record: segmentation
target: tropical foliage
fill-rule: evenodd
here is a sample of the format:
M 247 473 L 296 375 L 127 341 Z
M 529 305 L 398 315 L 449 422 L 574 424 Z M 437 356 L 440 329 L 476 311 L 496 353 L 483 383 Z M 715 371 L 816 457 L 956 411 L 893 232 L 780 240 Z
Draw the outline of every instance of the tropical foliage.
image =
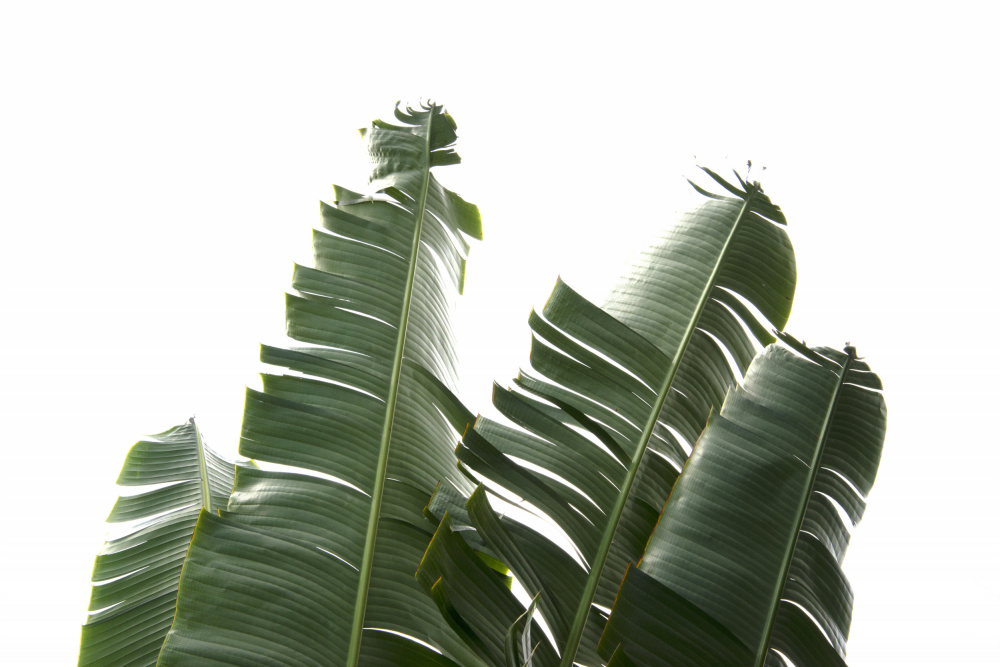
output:
M 84 665 L 117 665 L 154 663 L 173 619 L 179 578 L 199 513 L 203 509 L 209 512 L 227 505 L 234 479 L 234 462 L 224 459 L 204 444 L 194 418 L 188 422 L 135 443 L 128 453 L 117 483 L 121 486 L 138 492 L 120 496 L 106 520 L 116 527 L 96 558 L 92 578 L 94 582 L 88 619 L 82 630 L 79 664 Z
M 532 313 L 531 367 L 516 378 L 516 392 L 495 386 L 493 404 L 512 425 L 481 418 L 465 435 L 457 452 L 460 462 L 505 490 L 512 503 L 522 499 L 557 524 L 572 544 L 576 559 L 555 547 L 545 533 L 492 515 L 483 488 L 465 504 L 452 489 L 441 489 L 428 509 L 436 516 L 447 510 L 454 519 L 439 530 L 418 575 L 425 587 L 438 586 L 438 598 L 453 597 L 454 615 L 477 615 L 459 599 L 473 584 L 465 578 L 480 579 L 481 592 L 465 594 L 482 615 L 503 593 L 488 594 L 490 573 L 474 578 L 474 561 L 460 562 L 447 546 L 454 530 L 507 565 L 532 596 L 540 595 L 539 609 L 549 624 L 564 665 L 602 663 L 596 653 L 597 641 L 626 565 L 637 560 L 691 447 L 712 410 L 717 408 L 736 379 L 729 358 L 744 372 L 754 355 L 753 334 L 763 343 L 774 341 L 765 323 L 781 328 L 789 316 L 795 283 L 795 264 L 782 213 L 756 186 L 739 181 L 739 187 L 706 170 L 731 196 L 716 195 L 697 187 L 706 198 L 633 262 L 602 310 L 559 281 L 541 313 Z M 509 601 L 489 611 L 498 624 L 490 630 L 469 622 L 477 637 L 466 637 L 488 663 L 497 664 L 507 625 L 518 607 Z M 764 314 L 762 323 L 747 305 Z M 538 662 L 549 663 L 544 652 Z
M 781 335 L 789 347 L 769 346 L 754 360 L 741 387 L 733 388 L 719 412 L 711 417 L 679 479 L 638 564 L 626 574 L 598 649 L 606 658 L 617 649 L 636 663 L 724 667 L 785 664 L 775 651 L 801 666 L 843 666 L 854 596 L 840 566 L 850 535 L 848 526 L 859 522 L 879 463 L 885 431 L 885 407 L 880 380 L 849 346 L 844 353 L 827 348 L 810 349 L 788 336 Z
M 470 239 L 482 238 L 479 211 L 440 184 L 431 169 L 457 163 L 455 123 L 441 107 L 397 108 L 394 123 L 376 121 L 365 133 L 373 166 L 368 195 L 335 187 L 335 202 L 321 205 L 322 229 L 313 232 L 314 267 L 296 266 L 286 305 L 287 332 L 297 348 L 262 347 L 261 359 L 280 370 L 263 375 L 263 391 L 248 390 L 239 452 L 261 466 L 241 464 L 214 494 L 207 491 L 208 469 L 169 455 L 174 436 L 160 440 L 159 468 L 142 468 L 138 483 L 181 482 L 152 491 L 142 515 L 158 525 L 185 516 L 162 555 L 146 556 L 157 542 L 110 542 L 104 551 L 133 553 L 112 569 L 97 558 L 94 608 L 118 604 L 87 621 L 80 664 L 159 664 L 468 665 L 780 664 L 776 648 L 800 666 L 841 664 L 850 618 L 850 590 L 839 568 L 851 523 L 859 520 L 877 468 L 885 414 L 878 380 L 852 351 L 811 350 L 784 334 L 797 272 L 784 216 L 755 183 L 728 181 L 709 169 L 695 189 L 703 200 L 634 260 L 602 307 L 592 304 L 560 280 L 544 308 L 530 314 L 531 361 L 508 389 L 495 385 L 493 402 L 502 419 L 477 418 L 455 398 L 458 362 L 449 313 L 462 287 Z M 192 423 L 168 432 L 184 438 L 197 433 Z M 153 578 L 153 559 L 171 574 Z M 726 609 L 727 595 L 745 606 Z M 128 612 L 144 604 L 154 612 Z
M 202 514 L 184 569 L 175 619 L 158 661 L 164 665 L 187 665 L 212 661 L 279 664 L 431 664 L 439 654 L 421 644 L 400 639 L 398 632 L 440 648 L 464 665 L 474 660 L 412 577 L 432 531 L 421 511 L 440 480 L 472 490 L 456 468 L 452 451 L 455 431 L 464 429 L 471 416 L 453 399 L 457 362 L 449 317 L 454 297 L 461 291 L 469 236 L 481 237 L 479 210 L 442 186 L 430 170 L 457 163 L 455 123 L 440 107 L 396 109 L 396 125 L 377 120 L 367 132 L 372 168 L 370 196 L 337 187 L 335 204 L 321 206 L 323 228 L 313 238 L 315 268 L 296 267 L 286 305 L 287 335 L 306 346 L 290 349 L 262 348 L 262 360 L 293 372 L 263 375 L 263 392 L 248 389 L 239 451 L 245 456 L 321 474 L 238 469 L 232 499 L 221 516 Z

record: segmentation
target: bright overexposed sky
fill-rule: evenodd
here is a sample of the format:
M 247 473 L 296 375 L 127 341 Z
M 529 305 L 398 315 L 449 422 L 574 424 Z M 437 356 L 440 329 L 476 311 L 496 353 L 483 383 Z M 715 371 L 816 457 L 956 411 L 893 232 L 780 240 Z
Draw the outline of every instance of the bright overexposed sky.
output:
M 666 224 L 687 201 L 682 178 L 698 163 L 750 172 L 787 215 L 800 277 L 789 332 L 812 345 L 854 343 L 884 380 L 890 425 L 878 479 L 844 565 L 857 596 L 848 656 L 851 667 L 996 665 L 1000 651 L 1000 525 L 995 508 L 1000 436 L 992 420 L 998 400 L 996 271 L 998 267 L 998 17 L 987 2 L 425 2 L 5 2 L 0 3 L 0 339 L 6 352 L 0 402 L 3 431 L 1 665 L 66 665 L 75 662 L 94 554 L 100 549 L 123 455 L 138 436 L 163 430 L 195 414 L 210 445 L 234 452 L 245 385 L 257 386 L 257 344 L 282 340 L 284 292 L 333 181 L 360 190 L 366 179 L 363 144 L 354 130 L 390 113 L 396 100 L 434 99 L 446 105 L 457 121 L 462 165 L 439 170 L 439 178 L 482 209 L 486 240 L 472 249 L 466 292 L 455 318 L 463 347 L 464 397 L 473 410 L 485 410 L 493 378 L 507 383 L 528 352 L 527 312 L 545 299 L 558 273 L 587 294 L 599 294 L 644 235 Z

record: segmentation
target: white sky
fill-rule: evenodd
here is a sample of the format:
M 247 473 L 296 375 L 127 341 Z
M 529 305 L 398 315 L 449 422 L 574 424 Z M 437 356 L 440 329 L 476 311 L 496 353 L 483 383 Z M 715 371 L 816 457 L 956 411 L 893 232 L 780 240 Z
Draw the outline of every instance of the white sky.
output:
M 485 410 L 492 378 L 506 383 L 528 351 L 527 313 L 545 298 L 558 273 L 587 293 L 598 292 L 645 233 L 670 220 L 683 174 L 697 161 L 752 172 L 787 215 L 801 273 L 789 332 L 813 344 L 854 342 L 885 381 L 890 428 L 878 482 L 845 564 L 857 595 L 848 659 L 852 667 L 899 665 L 996 665 L 1000 649 L 1000 523 L 995 516 L 998 431 L 991 421 L 998 398 L 995 329 L 998 231 L 997 18 L 985 3 L 537 2 L 411 3 L 3 2 L 0 7 L 0 298 L 6 373 L 0 386 L 6 480 L 2 483 L 4 592 L 0 609 L 0 664 L 65 665 L 75 662 L 93 558 L 100 547 L 122 457 L 135 439 L 197 416 L 208 441 L 219 449 L 235 449 L 245 384 L 256 385 L 258 342 L 280 340 L 292 260 L 307 255 L 310 229 L 332 182 L 361 187 L 366 174 L 356 128 L 390 112 L 395 101 L 429 96 L 446 104 L 458 122 L 464 165 L 439 171 L 443 181 L 482 209 L 487 241 L 475 247 L 459 317 L 469 407 Z

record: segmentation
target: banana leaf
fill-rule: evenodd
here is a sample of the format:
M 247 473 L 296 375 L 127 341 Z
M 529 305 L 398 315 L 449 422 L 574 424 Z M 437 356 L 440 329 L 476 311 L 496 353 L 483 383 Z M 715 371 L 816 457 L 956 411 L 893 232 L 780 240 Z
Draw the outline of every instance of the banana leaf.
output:
M 335 186 L 335 203 L 321 204 L 322 228 L 313 233 L 314 267 L 296 266 L 286 304 L 286 332 L 300 345 L 287 349 L 263 345 L 261 359 L 280 370 L 263 374 L 263 391 L 247 390 L 239 452 L 260 462 L 262 470 L 238 468 L 232 498 L 220 517 L 202 513 L 181 578 L 176 617 L 158 661 L 164 665 L 219 664 L 258 665 L 476 665 L 482 662 L 458 637 L 412 577 L 435 527 L 421 512 L 439 481 L 471 493 L 472 485 L 455 469 L 453 443 L 473 417 L 454 397 L 458 366 L 449 314 L 462 287 L 470 238 L 482 238 L 479 210 L 442 186 L 430 170 L 457 163 L 455 121 L 439 106 L 428 103 L 417 108 L 396 107 L 395 122 L 376 121 L 364 132 L 372 165 L 369 195 Z
M 637 561 L 681 467 L 710 413 L 720 407 L 728 389 L 748 367 L 758 347 L 774 342 L 770 327 L 783 327 L 790 313 L 796 278 L 794 255 L 785 230 L 785 217 L 756 184 L 731 183 L 706 168 L 705 173 L 725 194 L 691 183 L 704 199 L 633 261 L 602 308 L 591 303 L 560 280 L 542 310 L 529 315 L 532 338 L 529 369 L 522 369 L 512 388 L 494 387 L 493 402 L 505 421 L 479 417 L 456 451 L 469 478 L 488 483 L 469 497 L 443 485 L 425 510 L 435 520 L 448 516 L 451 530 L 477 552 L 503 563 L 531 597 L 539 596 L 538 611 L 550 629 L 558 656 L 550 662 L 542 652 L 535 655 L 537 665 L 604 664 L 595 648 L 627 564 Z M 478 628 L 473 642 L 500 646 L 511 592 L 476 596 L 449 616 L 454 624 L 489 613 L 505 621 L 492 628 Z M 431 543 L 417 576 L 425 589 L 449 587 L 449 579 L 463 580 L 475 574 L 458 561 L 433 559 L 446 551 Z M 499 516 L 491 497 L 522 507 L 537 516 L 533 523 Z M 438 530 L 434 540 L 451 539 L 445 530 Z
M 87 621 L 82 629 L 79 665 L 153 665 L 172 622 L 181 570 L 200 511 L 211 512 L 227 504 L 233 485 L 235 463 L 220 456 L 204 444 L 193 417 L 189 422 L 139 441 L 129 450 L 117 482 L 121 487 L 132 487 L 137 491 L 119 497 L 107 519 L 115 528 L 96 558 L 92 578 L 94 582 Z
M 639 563 L 626 574 L 598 648 L 602 655 L 622 654 L 641 665 L 756 667 L 784 665 L 783 655 L 799 667 L 843 667 L 854 595 L 840 566 L 852 529 L 861 518 L 879 464 L 886 426 L 886 411 L 880 380 L 849 346 L 844 353 L 828 348 L 810 349 L 790 337 L 781 336 L 789 347 L 771 345 L 752 363 L 743 386 L 732 389 L 718 414 L 713 414 L 675 486 Z

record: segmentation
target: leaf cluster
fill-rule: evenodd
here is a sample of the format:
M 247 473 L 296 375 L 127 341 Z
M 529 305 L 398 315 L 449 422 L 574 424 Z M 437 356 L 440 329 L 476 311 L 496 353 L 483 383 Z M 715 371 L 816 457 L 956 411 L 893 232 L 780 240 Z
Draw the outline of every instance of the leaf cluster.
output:
M 397 107 L 393 122 L 376 121 L 365 131 L 372 167 L 368 195 L 337 187 L 334 204 L 321 204 L 321 228 L 313 233 L 314 266 L 296 266 L 286 304 L 286 329 L 294 347 L 262 346 L 263 390 L 247 390 L 239 454 L 262 464 L 224 462 L 205 447 L 193 421 L 134 447 L 122 475 L 129 482 L 162 486 L 119 502 L 111 516 L 139 519 L 136 530 L 107 543 L 95 566 L 92 615 L 84 627 L 80 664 L 486 665 L 512 667 L 559 665 L 837 665 L 844 664 L 853 595 L 840 567 L 853 524 L 860 520 L 878 465 L 886 424 L 881 382 L 853 349 L 809 348 L 784 332 L 795 292 L 796 265 L 784 215 L 756 182 L 730 181 L 708 169 L 694 188 L 703 198 L 631 262 L 604 303 L 595 305 L 560 280 L 543 308 L 529 316 L 532 339 L 528 363 L 508 387 L 494 385 L 493 404 L 502 420 L 473 415 L 456 397 L 458 360 L 451 316 L 472 242 L 483 237 L 479 210 L 439 183 L 432 169 L 458 164 L 456 124 L 442 107 L 428 102 L 417 108 Z

